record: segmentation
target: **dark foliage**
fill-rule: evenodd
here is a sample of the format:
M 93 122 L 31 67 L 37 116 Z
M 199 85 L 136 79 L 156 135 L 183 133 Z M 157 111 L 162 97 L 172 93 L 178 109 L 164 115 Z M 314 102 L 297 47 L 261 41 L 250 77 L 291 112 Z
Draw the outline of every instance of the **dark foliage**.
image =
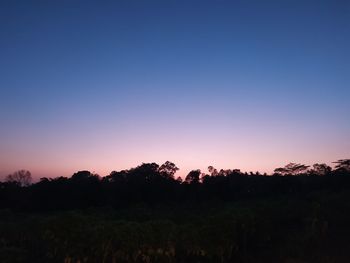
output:
M 160 166 L 155 163 L 145 163 L 132 169 L 112 172 L 107 176 L 101 177 L 88 171 L 79 171 L 70 178 L 63 177 L 53 178 L 43 178 L 37 183 L 30 185 L 28 179 L 29 172 L 21 171 L 15 173 L 5 182 L 0 184 L 0 208 L 13 208 L 25 211 L 42 211 L 74 209 L 99 206 L 125 207 L 140 202 L 153 205 L 157 204 L 176 203 L 191 201 L 208 201 L 212 200 L 233 201 L 245 199 L 267 197 L 276 197 L 280 195 L 291 194 L 299 195 L 314 191 L 338 191 L 349 188 L 350 182 L 350 159 L 336 161 L 335 171 L 325 164 L 315 164 L 312 169 L 302 164 L 291 163 L 281 168 L 277 168 L 273 176 L 262 175 L 258 173 L 242 173 L 239 169 L 227 170 L 218 170 L 211 166 L 208 167 L 209 174 L 202 173 L 199 169 L 190 171 L 183 182 L 173 177 L 178 169 L 174 163 L 168 161 Z
M 347 262 L 350 255 L 350 205 L 350 160 L 338 160 L 334 170 L 325 164 L 316 164 L 311 168 L 302 164 L 291 163 L 284 167 L 276 169 L 274 174 L 244 173 L 237 169 L 229 170 L 218 170 L 210 166 L 207 174 L 199 170 L 192 170 L 183 181 L 175 178 L 177 166 L 169 161 L 160 166 L 155 163 L 146 163 L 128 170 L 114 171 L 107 176 L 101 177 L 88 171 L 79 171 L 70 177 L 44 178 L 34 184 L 18 182 L 14 177 L 0 184 L 0 262 L 199 262 L 325 262 Z

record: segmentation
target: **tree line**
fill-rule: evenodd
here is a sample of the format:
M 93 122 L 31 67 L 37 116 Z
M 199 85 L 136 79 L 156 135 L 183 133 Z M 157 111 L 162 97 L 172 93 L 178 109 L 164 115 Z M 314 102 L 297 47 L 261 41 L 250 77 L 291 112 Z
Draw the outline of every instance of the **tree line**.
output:
M 183 181 L 181 177 L 174 177 L 179 168 L 173 163 L 168 161 L 161 165 L 154 163 L 144 163 L 134 168 L 118 171 L 112 171 L 109 175 L 102 177 L 89 171 L 78 171 L 70 177 L 42 178 L 36 183 L 32 183 L 31 173 L 23 169 L 7 176 L 4 182 L 0 182 L 0 208 L 6 208 L 42 211 L 62 209 L 72 209 L 99 206 L 123 207 L 138 203 L 146 203 L 152 205 L 167 203 L 204 202 L 211 200 L 231 201 L 261 197 L 274 197 L 287 194 L 300 195 L 314 191 L 337 191 L 350 187 L 350 159 L 342 159 L 335 162 L 334 170 L 326 164 L 315 164 L 311 167 L 303 164 L 290 163 L 283 167 L 276 168 L 273 174 L 250 173 L 242 172 L 238 169 L 225 169 L 218 170 L 212 166 L 207 167 L 209 172 L 205 173 L 198 169 L 190 171 Z

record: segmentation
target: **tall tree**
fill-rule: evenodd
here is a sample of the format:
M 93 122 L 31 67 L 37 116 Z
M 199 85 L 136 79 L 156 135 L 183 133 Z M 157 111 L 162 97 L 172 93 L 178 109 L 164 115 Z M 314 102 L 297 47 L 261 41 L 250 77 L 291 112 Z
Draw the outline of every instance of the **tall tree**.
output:
M 30 171 L 21 169 L 23 170 L 19 170 L 9 175 L 5 178 L 5 181 L 10 182 L 15 182 L 19 184 L 21 186 L 28 186 L 30 185 L 32 181 L 32 177 Z
M 179 169 L 175 164 L 169 161 L 166 161 L 165 163 L 160 166 L 158 170 L 161 176 L 162 176 L 169 179 L 174 179 L 174 176 L 175 174 Z

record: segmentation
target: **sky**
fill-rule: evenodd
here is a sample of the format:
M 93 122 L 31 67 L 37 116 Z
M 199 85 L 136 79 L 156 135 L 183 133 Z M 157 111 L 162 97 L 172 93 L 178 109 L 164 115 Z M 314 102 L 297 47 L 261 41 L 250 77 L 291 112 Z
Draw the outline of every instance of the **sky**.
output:
M 104 176 L 115 170 L 127 169 L 145 162 L 163 163 L 168 160 L 174 162 L 180 169 L 178 175 L 185 176 L 190 170 L 199 168 L 205 171 L 210 164 L 219 169 L 238 168 L 244 171 L 256 171 L 269 172 L 290 162 L 309 164 L 334 161 L 350 157 L 350 2 L 343 0 L 265 0 L 158 0 L 79 1 L 75 0 L 49 1 L 1 0 L 0 5 L 0 179 L 19 169 L 30 169 L 34 178 L 68 176 L 79 170 L 89 170 Z

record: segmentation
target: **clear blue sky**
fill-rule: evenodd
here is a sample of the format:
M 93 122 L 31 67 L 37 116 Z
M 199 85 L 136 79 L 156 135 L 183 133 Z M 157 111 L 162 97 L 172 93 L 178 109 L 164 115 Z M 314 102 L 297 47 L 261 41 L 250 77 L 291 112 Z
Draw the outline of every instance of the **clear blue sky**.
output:
M 9 1 L 0 2 L 0 177 L 21 168 L 31 170 L 34 176 L 67 176 L 78 170 L 87 169 L 104 175 L 115 169 L 124 169 L 145 162 L 154 161 L 160 163 L 170 159 L 181 168 L 180 174 L 186 174 L 189 169 L 202 168 L 212 165 L 222 168 L 269 171 L 290 161 L 307 163 L 336 161 L 350 156 L 350 2 L 339 0 L 298 0 L 260 1 L 196 0 L 54 1 Z

